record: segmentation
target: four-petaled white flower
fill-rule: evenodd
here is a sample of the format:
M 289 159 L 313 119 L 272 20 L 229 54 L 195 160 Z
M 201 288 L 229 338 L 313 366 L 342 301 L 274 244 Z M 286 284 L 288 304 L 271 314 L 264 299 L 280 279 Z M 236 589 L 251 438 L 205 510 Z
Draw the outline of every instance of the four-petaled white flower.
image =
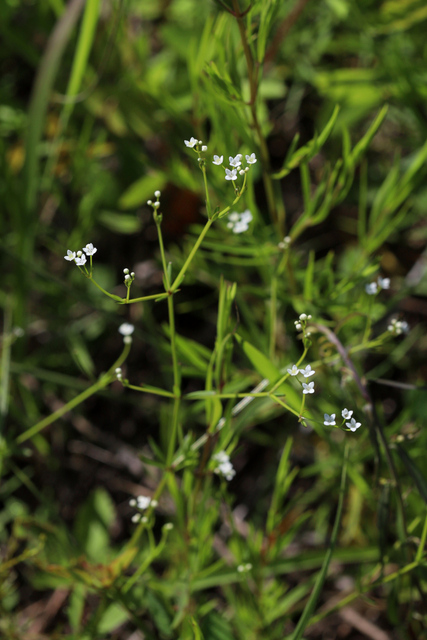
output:
M 242 154 L 237 154 L 234 158 L 231 156 L 229 156 L 229 164 L 233 167 L 238 167 L 242 164 L 241 162 Z
M 244 156 L 246 157 L 246 162 L 249 164 L 255 164 L 257 161 L 255 154 L 256 153 L 253 153 L 249 155 Z
M 333 414 L 329 415 L 325 413 L 324 416 L 324 425 L 327 426 L 332 426 L 336 425 L 335 418 L 335 414 Z
M 237 169 L 230 170 L 226 168 L 225 170 L 226 174 L 225 179 L 228 180 L 233 180 L 233 181 L 237 179 Z
M 373 282 L 365 285 L 365 290 L 368 295 L 375 295 L 378 291 L 378 286 L 376 282 Z
M 77 266 L 84 266 L 87 261 L 86 255 L 84 254 L 81 255 L 75 258 L 75 262 Z
M 351 418 L 353 414 L 353 410 L 347 410 L 346 408 L 342 410 L 342 417 L 346 420 Z
M 127 323 L 122 323 L 119 328 L 118 330 L 120 334 L 126 337 L 127 336 L 131 336 L 133 333 L 135 328 L 133 324 Z
M 216 454 L 213 457 L 214 460 L 220 464 L 214 469 L 215 473 L 223 475 L 227 481 L 232 480 L 236 473 L 230 461 L 228 454 L 224 451 L 221 451 Z
M 184 140 L 185 145 L 190 148 L 194 148 L 195 145 L 198 144 L 198 140 L 193 137 L 190 137 L 192 138 L 188 141 L 189 140 Z
M 94 247 L 92 243 L 88 243 L 83 249 L 84 252 L 89 256 L 93 255 L 97 252 L 97 248 Z
M 214 155 L 213 158 L 213 164 L 217 165 L 221 165 L 223 162 L 223 156 Z
M 316 373 L 314 372 L 316 371 L 312 370 L 311 365 L 307 365 L 305 369 L 300 369 L 300 373 L 306 378 L 308 378 L 313 375 Z
M 306 383 L 302 383 L 303 389 L 303 394 L 309 394 L 314 393 L 314 382 L 311 382 L 307 384 Z
M 67 251 L 67 255 L 65 256 L 64 257 L 65 260 L 70 261 L 74 261 L 76 257 L 76 252 L 75 252 L 68 250 Z
M 287 369 L 288 373 L 292 376 L 295 376 L 299 374 L 299 370 L 295 363 L 294 363 L 290 369 Z
M 353 432 L 357 430 L 361 425 L 361 423 L 357 422 L 356 421 L 354 418 L 351 418 L 351 421 L 346 423 L 346 426 Z
M 382 289 L 389 289 L 390 287 L 390 278 L 383 278 L 379 276 L 377 280 L 378 284 L 378 286 Z

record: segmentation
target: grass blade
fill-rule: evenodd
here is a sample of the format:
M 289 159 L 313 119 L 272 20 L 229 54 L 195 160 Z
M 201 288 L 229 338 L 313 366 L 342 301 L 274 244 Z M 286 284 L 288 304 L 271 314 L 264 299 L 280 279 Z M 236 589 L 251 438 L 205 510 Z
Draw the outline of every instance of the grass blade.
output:
M 306 628 L 315 608 L 322 588 L 326 578 L 328 569 L 336 542 L 338 534 L 342 513 L 346 481 L 348 461 L 348 445 L 346 445 L 341 477 L 340 491 L 337 511 L 336 515 L 330 544 L 325 556 L 322 567 L 316 579 L 315 585 L 298 623 L 290 640 L 300 640 L 305 629 Z

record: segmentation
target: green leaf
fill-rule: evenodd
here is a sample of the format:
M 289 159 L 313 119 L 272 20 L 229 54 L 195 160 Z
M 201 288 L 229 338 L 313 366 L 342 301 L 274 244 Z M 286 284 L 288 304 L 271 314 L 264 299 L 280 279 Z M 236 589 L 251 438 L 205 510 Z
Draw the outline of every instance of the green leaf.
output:
M 153 199 L 155 190 L 160 190 L 166 185 L 166 176 L 161 172 L 153 172 L 148 175 L 142 177 L 128 187 L 119 200 L 119 205 L 121 209 L 128 209 L 135 208 L 146 203 L 148 199 Z
M 92 493 L 79 510 L 75 519 L 74 532 L 76 538 L 91 561 L 97 562 L 105 562 L 109 549 L 110 538 L 109 529 L 113 522 L 115 517 L 115 511 L 114 504 L 109 495 L 104 489 L 98 488 Z
M 99 222 L 108 229 L 114 233 L 129 234 L 137 233 L 141 228 L 141 221 L 134 215 L 128 215 L 111 211 L 102 211 L 98 217 Z

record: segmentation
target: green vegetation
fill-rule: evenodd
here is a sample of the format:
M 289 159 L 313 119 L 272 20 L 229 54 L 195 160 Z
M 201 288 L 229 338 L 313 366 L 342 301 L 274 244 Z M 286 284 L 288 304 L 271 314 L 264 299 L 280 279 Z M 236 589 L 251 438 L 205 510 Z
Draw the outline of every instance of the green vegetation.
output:
M 2 319 L 0 371 L 0 636 L 8 640 L 105 640 L 296 640 L 314 638 L 427 638 L 427 592 L 426 359 L 427 120 L 426 101 L 426 4 L 421 0 L 111 0 L 5 0 L 0 5 L 0 169 L 2 282 L 0 288 Z

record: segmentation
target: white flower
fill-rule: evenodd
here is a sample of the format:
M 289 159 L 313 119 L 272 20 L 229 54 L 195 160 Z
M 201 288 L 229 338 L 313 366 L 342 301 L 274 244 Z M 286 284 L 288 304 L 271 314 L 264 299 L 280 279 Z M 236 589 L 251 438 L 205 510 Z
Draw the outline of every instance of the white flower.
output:
M 357 430 L 361 425 L 361 423 L 357 422 L 356 421 L 354 418 L 351 418 L 351 421 L 346 423 L 346 426 L 353 432 Z
M 249 228 L 249 226 L 245 223 L 241 221 L 237 223 L 236 223 L 233 228 L 233 233 L 238 234 L 239 234 L 248 230 Z
M 228 180 L 233 180 L 233 181 L 237 179 L 237 169 L 230 170 L 226 168 L 225 170 L 226 174 L 225 179 Z
M 252 221 L 253 217 L 249 209 L 248 209 L 241 213 L 240 216 L 240 221 L 247 224 Z
M 300 323 L 296 322 L 295 325 L 296 330 L 298 330 L 298 331 L 302 329 L 302 325 Z
M 75 262 L 77 266 L 84 266 L 87 261 L 86 255 L 83 254 L 82 256 L 76 257 Z
M 93 255 L 97 252 L 97 248 L 94 247 L 92 243 L 88 243 L 83 249 L 84 252 L 89 256 Z
M 299 370 L 300 371 L 296 365 L 297 364 L 293 364 L 291 368 L 286 370 L 288 371 L 288 372 L 291 376 L 295 376 L 299 374 Z
M 223 163 L 223 156 L 214 155 L 213 158 L 213 164 L 220 165 Z
M 324 425 L 327 426 L 332 426 L 336 425 L 335 419 L 335 415 L 337 414 L 333 414 L 329 415 L 325 413 L 324 416 Z
M 202 145 L 201 150 L 203 151 L 201 152 L 206 152 L 208 149 L 207 145 Z
M 387 330 L 393 334 L 394 335 L 400 335 L 403 333 L 407 334 L 408 332 L 409 334 L 409 326 L 407 322 L 403 320 L 401 321 L 394 318 L 393 320 L 392 318 L 390 325 L 388 325 Z
M 190 148 L 194 148 L 195 145 L 198 144 L 198 140 L 193 137 L 191 137 L 190 141 L 186 140 L 184 140 L 185 145 Z
M 311 382 L 307 384 L 306 383 L 302 383 L 303 389 L 303 394 L 309 394 L 314 393 L 314 382 Z
M 126 336 L 130 336 L 133 334 L 134 330 L 134 325 L 129 323 L 122 323 L 119 328 L 118 330 L 121 335 Z
M 125 275 L 129 274 L 129 270 L 128 268 L 124 268 L 123 271 L 123 272 Z
M 142 495 L 135 498 L 137 499 L 132 499 L 129 501 L 129 505 L 133 507 L 137 508 L 141 510 L 145 510 L 151 505 L 153 508 L 157 506 L 158 502 L 154 500 L 147 496 L 142 496 Z
M 233 167 L 238 167 L 242 164 L 241 162 L 242 154 L 237 154 L 234 158 L 231 156 L 229 156 L 229 164 Z
M 346 408 L 342 410 L 342 417 L 346 420 L 351 418 L 353 413 L 353 410 L 347 410 Z
M 221 451 L 216 454 L 213 457 L 214 460 L 220 464 L 214 469 L 215 473 L 223 475 L 228 482 L 235 476 L 235 471 L 230 461 L 228 454 L 227 455 L 225 451 Z
M 229 222 L 227 224 L 228 228 L 232 229 L 233 233 L 238 234 L 248 230 L 249 224 L 252 220 L 252 215 L 249 210 L 245 210 L 244 212 L 240 214 L 236 212 L 232 212 L 228 217 Z
M 252 564 L 250 563 L 245 563 L 247 564 L 242 564 L 237 567 L 237 571 L 240 573 L 244 573 L 250 571 L 252 568 Z
M 116 375 L 118 380 L 122 381 L 122 371 L 121 367 L 117 367 L 115 370 Z
M 252 155 L 246 155 L 246 162 L 249 164 L 255 164 L 257 161 L 255 154 L 255 153 L 250 154 Z
M 368 295 L 375 295 L 378 291 L 378 286 L 376 282 L 373 282 L 366 285 L 365 286 L 365 290 Z
M 300 373 L 306 378 L 308 378 L 313 375 L 316 373 L 314 372 L 316 371 L 312 370 L 311 365 L 307 365 L 305 369 L 300 369 Z
M 382 289 L 389 289 L 390 287 L 390 278 L 386 278 L 378 277 L 377 282 L 378 282 L 378 286 Z
M 161 195 L 161 191 L 160 190 L 156 190 L 154 193 L 155 197 L 158 199 L 159 199 Z
M 65 256 L 64 257 L 65 260 L 70 261 L 74 261 L 76 257 L 76 252 L 75 252 L 68 250 L 67 251 L 67 255 Z

